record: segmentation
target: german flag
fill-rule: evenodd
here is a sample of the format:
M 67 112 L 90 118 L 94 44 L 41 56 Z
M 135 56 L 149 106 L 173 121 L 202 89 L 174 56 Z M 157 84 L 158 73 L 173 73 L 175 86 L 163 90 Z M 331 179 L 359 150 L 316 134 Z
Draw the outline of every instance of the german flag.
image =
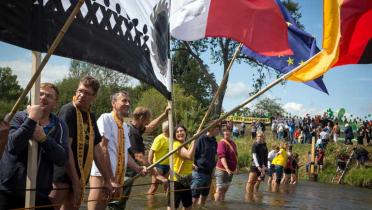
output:
M 324 5 L 323 36 L 323 49 L 317 54 L 300 66 L 298 71 L 288 79 L 290 80 L 304 82 L 317 78 L 333 67 L 349 64 L 367 64 L 372 63 L 372 0 L 324 0 Z

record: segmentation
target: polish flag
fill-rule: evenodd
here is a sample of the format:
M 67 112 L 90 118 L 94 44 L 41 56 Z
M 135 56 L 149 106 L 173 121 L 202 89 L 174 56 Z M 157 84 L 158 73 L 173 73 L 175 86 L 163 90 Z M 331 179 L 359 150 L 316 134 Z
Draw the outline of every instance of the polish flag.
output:
M 193 41 L 207 37 L 226 37 L 242 43 L 257 53 L 268 56 L 288 55 L 292 54 L 288 43 L 287 26 L 278 6 L 274 0 L 179 0 L 171 2 L 170 27 L 171 34 L 174 38 L 187 41 Z

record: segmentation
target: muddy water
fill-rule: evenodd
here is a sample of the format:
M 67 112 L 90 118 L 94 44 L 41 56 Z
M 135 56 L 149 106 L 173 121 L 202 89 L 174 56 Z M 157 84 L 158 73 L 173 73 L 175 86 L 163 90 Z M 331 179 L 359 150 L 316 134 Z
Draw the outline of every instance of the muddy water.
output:
M 265 183 L 260 188 L 260 192 L 253 196 L 246 196 L 244 187 L 247 179 L 247 174 L 241 174 L 234 177 L 233 182 L 226 196 L 226 202 L 222 203 L 216 203 L 208 199 L 206 206 L 200 209 L 222 210 L 223 209 L 234 210 L 253 209 L 257 210 L 266 209 L 309 209 L 313 210 L 324 209 L 334 209 L 341 210 L 345 209 L 372 210 L 372 190 L 354 187 L 339 185 L 334 185 L 310 182 L 301 182 L 296 186 L 284 186 L 277 192 L 269 192 Z M 165 194 L 158 194 L 150 197 L 146 196 L 137 196 L 130 198 L 127 207 L 130 210 L 145 210 L 166 209 L 167 199 Z M 141 194 L 147 191 L 147 186 L 133 187 L 132 195 Z M 137 183 L 147 183 L 149 180 L 142 179 L 137 181 Z

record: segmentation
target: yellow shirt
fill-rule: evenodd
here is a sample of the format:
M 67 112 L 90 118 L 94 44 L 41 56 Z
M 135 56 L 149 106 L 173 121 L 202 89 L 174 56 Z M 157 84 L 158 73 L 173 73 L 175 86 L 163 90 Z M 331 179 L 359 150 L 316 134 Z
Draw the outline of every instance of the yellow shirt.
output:
M 150 149 L 154 151 L 153 163 L 157 161 L 164 156 L 169 152 L 169 148 L 168 137 L 167 138 L 164 134 L 160 134 L 155 138 L 153 143 Z M 164 161 L 160 162 L 161 165 L 169 165 L 169 158 L 166 158 Z
M 191 160 L 187 160 L 180 157 L 178 152 L 176 152 L 173 157 L 174 162 L 174 166 L 173 168 L 174 172 L 175 172 L 181 175 L 188 175 L 192 173 L 192 167 L 193 161 Z M 182 145 L 182 143 L 176 140 L 175 140 L 173 144 L 173 148 L 174 150 L 178 148 Z M 180 172 L 179 170 L 182 162 L 183 162 Z M 177 179 L 174 175 L 174 180 L 177 181 Z
M 281 165 L 279 166 L 285 167 L 287 162 L 287 154 L 285 149 L 281 148 L 280 150 L 280 154 L 279 154 L 273 159 L 272 164 L 277 165 Z

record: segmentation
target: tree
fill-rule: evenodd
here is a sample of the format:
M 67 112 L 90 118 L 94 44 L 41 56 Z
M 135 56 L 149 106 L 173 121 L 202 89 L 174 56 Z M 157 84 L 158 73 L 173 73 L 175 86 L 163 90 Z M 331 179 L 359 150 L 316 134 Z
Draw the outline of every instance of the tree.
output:
M 0 67 L 0 99 L 1 97 L 0 106 L 0 116 L 2 120 L 5 115 L 5 114 L 10 112 L 16 101 L 23 91 L 23 89 L 18 83 L 17 76 L 12 74 L 12 69 L 8 67 Z M 22 102 L 21 105 L 20 110 L 24 109 L 27 104 L 28 98 L 27 100 L 27 96 Z
M 173 79 L 174 83 L 178 85 L 187 91 L 185 93 L 187 97 L 191 95 L 197 99 L 201 103 L 202 107 L 208 107 L 213 95 L 212 90 L 213 89 L 211 84 L 204 74 L 200 74 L 200 68 L 196 60 L 184 51 L 177 51 L 172 59 L 172 63 Z
M 186 91 L 179 85 L 174 85 L 174 119 L 175 124 L 183 124 L 188 130 L 190 134 L 196 131 L 203 115 L 202 115 L 205 110 L 201 109 L 201 104 L 191 95 L 187 96 L 185 93 Z M 144 91 L 141 97 L 138 102 L 137 106 L 144 106 L 150 108 L 154 118 L 163 112 L 167 104 L 167 100 L 157 91 L 153 88 L 151 88 L 145 91 Z
M 263 116 L 268 117 L 272 117 L 281 116 L 285 114 L 285 110 L 283 109 L 281 104 L 277 101 L 280 99 L 275 99 L 265 98 L 261 100 L 254 106 L 253 114 L 256 116 L 263 117 Z
M 217 90 L 219 86 L 216 82 L 213 74 L 209 72 L 208 65 L 203 61 L 202 57 L 205 57 L 208 51 L 210 54 L 212 64 L 221 64 L 224 76 L 227 72 L 227 69 L 234 52 L 238 45 L 238 43 L 230 39 L 222 38 L 209 38 L 191 42 L 173 40 L 172 51 L 176 52 L 183 51 L 195 60 L 199 66 L 199 73 L 204 76 L 204 78 L 208 80 L 211 86 L 213 95 Z M 272 74 L 269 68 L 241 54 L 237 56 L 236 62 L 240 63 L 243 62 L 248 64 L 252 67 L 251 69 L 254 73 L 252 78 L 253 84 L 253 90 L 250 94 L 256 93 L 265 83 L 267 76 Z M 291 0 L 287 0 L 282 3 L 284 3 L 297 21 L 302 16 L 299 12 L 299 5 Z M 219 115 L 222 110 L 222 105 L 226 90 L 228 79 L 222 84 L 222 90 L 217 102 L 213 115 Z M 276 76 L 278 76 L 278 72 L 275 72 Z
M 110 96 L 114 93 L 121 90 L 128 91 L 130 94 L 132 102 L 136 103 L 139 97 L 139 92 L 144 86 L 132 87 L 128 86 L 129 77 L 121 73 L 96 65 L 80 61 L 72 60 L 70 66 L 69 73 L 67 77 L 56 83 L 58 89 L 64 91 L 60 91 L 59 101 L 58 105 L 58 109 L 63 105 L 72 101 L 72 98 L 78 86 L 80 79 L 86 75 L 90 75 L 98 79 L 100 83 L 100 88 L 98 92 L 96 100 L 91 108 L 95 112 L 98 117 L 103 113 L 108 112 L 112 110 Z M 131 93 L 135 93 L 133 97 Z

